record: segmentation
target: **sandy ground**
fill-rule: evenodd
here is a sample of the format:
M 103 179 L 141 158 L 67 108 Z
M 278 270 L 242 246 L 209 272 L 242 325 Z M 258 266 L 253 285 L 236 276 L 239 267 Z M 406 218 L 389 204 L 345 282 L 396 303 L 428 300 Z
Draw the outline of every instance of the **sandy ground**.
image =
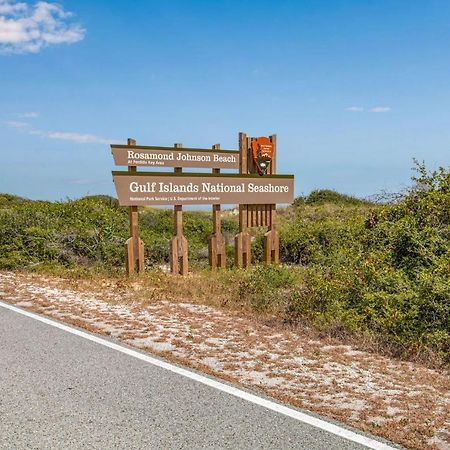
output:
M 187 303 L 173 303 L 154 298 L 145 303 L 130 301 L 129 297 L 110 291 L 94 295 L 78 289 L 68 288 L 66 280 L 50 277 L 0 272 L 0 299 L 26 309 L 35 311 L 92 331 L 111 336 L 125 343 L 247 387 L 296 406 L 333 418 L 357 428 L 381 436 L 408 448 L 421 449 L 450 449 L 450 378 L 448 372 L 432 370 L 418 364 L 398 361 L 325 339 L 312 338 L 310 333 L 281 327 L 265 320 L 207 306 Z

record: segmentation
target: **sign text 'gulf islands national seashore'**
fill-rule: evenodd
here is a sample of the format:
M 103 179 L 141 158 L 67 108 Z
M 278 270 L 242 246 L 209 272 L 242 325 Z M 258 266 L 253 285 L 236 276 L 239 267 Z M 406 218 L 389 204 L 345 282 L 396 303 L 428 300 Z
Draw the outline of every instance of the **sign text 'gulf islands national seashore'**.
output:
M 270 204 L 291 203 L 293 200 L 294 180 L 293 176 L 287 175 L 274 175 L 262 177 L 258 175 L 220 174 L 187 173 L 179 174 L 157 172 L 153 173 L 145 172 L 140 173 L 120 172 L 114 171 L 113 177 L 120 204 L 125 206 L 138 205 L 179 205 L 212 204 Z

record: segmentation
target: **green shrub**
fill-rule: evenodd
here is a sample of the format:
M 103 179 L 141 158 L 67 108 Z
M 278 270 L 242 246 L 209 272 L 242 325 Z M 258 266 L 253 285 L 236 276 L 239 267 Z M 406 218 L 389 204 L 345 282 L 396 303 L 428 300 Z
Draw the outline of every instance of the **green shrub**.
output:
M 124 244 L 129 235 L 128 226 L 128 210 L 118 205 L 117 200 L 107 196 L 91 196 L 64 202 L 34 202 L 16 198 L 4 193 L 0 198 L 0 255 L 0 269 L 16 269 L 48 264 L 69 268 L 81 267 L 102 267 L 113 272 L 124 267 Z M 173 234 L 173 209 L 142 208 L 140 214 L 140 234 L 145 244 L 145 258 L 147 265 L 159 265 L 169 262 L 169 244 Z M 184 212 L 184 233 L 189 242 L 189 256 L 192 263 L 204 263 L 206 259 L 204 255 L 208 237 L 212 232 L 212 222 L 210 214 L 203 212 Z M 237 227 L 227 220 L 225 229 L 235 231 Z
M 299 206 L 303 204 L 314 206 L 323 205 L 328 203 L 338 205 L 351 205 L 355 206 L 372 204 L 371 202 L 352 196 L 340 193 L 333 190 L 325 189 L 312 191 L 308 196 L 304 197 L 299 197 L 294 200 L 293 206 Z
M 322 217 L 312 223 L 304 217 L 305 207 L 283 230 L 282 249 L 285 260 L 304 266 L 304 279 L 289 308 L 289 313 L 295 316 L 307 318 L 325 329 L 341 328 L 346 330 L 369 332 L 397 348 L 399 353 L 405 354 L 432 351 L 444 361 L 450 362 L 450 172 L 442 168 L 429 174 L 423 165 L 417 165 L 416 186 L 398 204 L 374 207 L 363 217 L 349 213 L 347 220 L 327 218 Z
M 289 300 L 291 289 L 295 284 L 297 278 L 294 270 L 281 266 L 268 265 L 270 266 L 257 266 L 251 270 L 245 273 L 243 278 L 239 283 L 239 287 L 238 291 L 240 300 L 245 304 L 249 304 L 254 309 L 258 311 L 273 311 L 282 308 Z

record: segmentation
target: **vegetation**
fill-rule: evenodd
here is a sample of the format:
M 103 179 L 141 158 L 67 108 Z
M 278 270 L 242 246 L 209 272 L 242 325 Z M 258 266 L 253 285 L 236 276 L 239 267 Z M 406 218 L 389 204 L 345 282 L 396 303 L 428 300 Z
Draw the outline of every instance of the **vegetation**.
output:
M 293 205 L 279 213 L 279 226 L 283 267 L 255 267 L 249 271 L 230 270 L 214 275 L 200 269 L 207 266 L 207 239 L 212 227 L 210 212 L 187 212 L 184 217 L 184 232 L 189 242 L 190 261 L 201 284 L 228 297 L 222 302 L 255 311 L 275 313 L 292 322 L 302 321 L 329 333 L 343 333 L 368 336 L 402 357 L 424 356 L 446 364 L 450 363 L 450 172 L 443 168 L 431 173 L 418 163 L 414 187 L 394 204 L 380 205 L 342 195 L 332 191 L 315 191 L 307 197 L 298 198 Z M 128 214 L 126 208 L 119 207 L 114 199 L 103 196 L 60 202 L 27 201 L 4 193 L 0 198 L 0 270 L 20 269 L 90 274 L 100 273 L 118 277 L 123 276 L 123 244 L 128 236 Z M 168 245 L 172 232 L 172 210 L 145 209 L 140 213 L 141 235 L 146 244 L 146 264 L 156 268 L 168 262 Z M 223 226 L 229 244 L 228 251 L 232 255 L 232 239 L 238 228 L 236 216 L 224 214 Z M 253 242 L 253 254 L 257 262 L 262 257 L 263 230 L 256 230 Z M 164 274 L 155 269 L 147 277 L 169 286 Z
M 128 213 L 127 208 L 120 207 L 115 199 L 107 196 L 93 196 L 62 202 L 28 201 L 6 194 L 0 194 L 0 269 L 39 268 L 39 270 L 55 268 L 73 270 L 83 269 L 86 274 L 93 271 L 118 274 L 123 270 L 124 243 L 128 236 Z M 164 264 L 168 262 L 169 254 L 169 244 L 173 228 L 172 209 L 148 209 L 142 211 L 140 215 L 141 238 L 146 242 L 145 257 L 147 266 Z M 187 212 L 184 216 L 184 232 L 189 240 L 190 260 L 199 265 L 207 265 L 207 240 L 211 230 L 210 214 L 203 212 Z M 230 236 L 237 233 L 237 224 L 235 220 L 224 219 L 222 228 Z
M 301 204 L 312 205 L 322 205 L 326 204 L 343 205 L 351 205 L 355 206 L 364 205 L 368 205 L 372 203 L 367 200 L 360 199 L 355 197 L 340 193 L 333 190 L 325 189 L 320 190 L 316 190 L 312 191 L 307 197 L 301 196 L 295 199 L 293 206 L 300 206 Z

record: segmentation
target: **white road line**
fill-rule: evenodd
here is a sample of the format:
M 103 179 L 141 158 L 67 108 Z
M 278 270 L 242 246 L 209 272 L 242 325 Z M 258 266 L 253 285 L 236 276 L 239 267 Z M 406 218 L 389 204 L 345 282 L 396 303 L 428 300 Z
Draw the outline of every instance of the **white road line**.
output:
M 83 338 L 151 364 L 221 391 L 289 417 L 312 426 L 375 450 L 394 450 L 394 448 L 386 444 L 318 418 L 258 396 L 229 385 L 191 371 L 122 346 L 76 328 L 71 327 L 43 316 L 29 312 L 6 303 L 0 301 L 0 306 L 4 308 L 15 312 Z

